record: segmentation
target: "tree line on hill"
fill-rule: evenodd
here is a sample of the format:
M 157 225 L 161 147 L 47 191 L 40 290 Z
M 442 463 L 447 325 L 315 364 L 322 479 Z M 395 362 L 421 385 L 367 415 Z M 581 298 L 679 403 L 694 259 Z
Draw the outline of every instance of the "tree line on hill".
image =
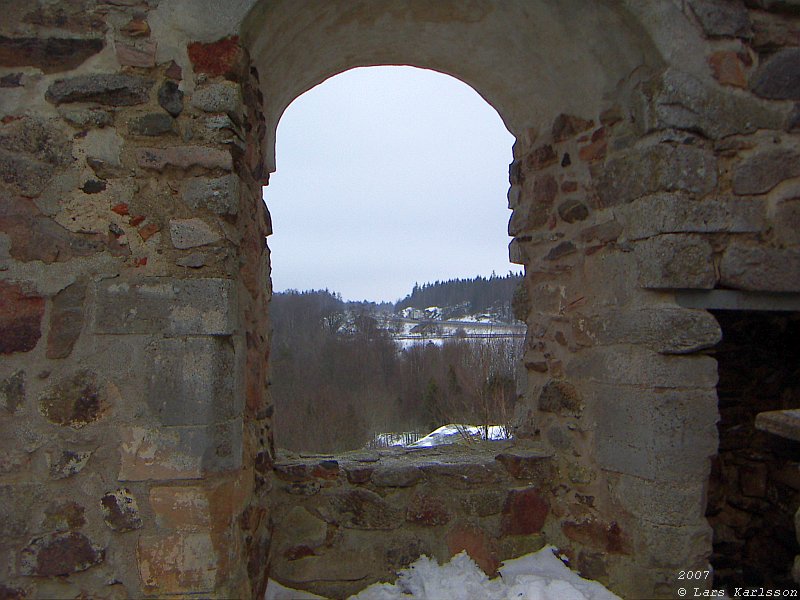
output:
M 510 272 L 504 276 L 493 274 L 487 278 L 479 276 L 471 279 L 455 279 L 415 285 L 411 293 L 394 305 L 397 311 L 409 307 L 422 309 L 434 306 L 443 307 L 461 307 L 463 314 L 476 314 L 490 312 L 510 321 L 512 317 L 511 301 L 514 291 L 522 280 L 522 275 Z
M 269 310 L 273 324 L 270 387 L 275 406 L 275 433 L 277 446 L 296 451 L 336 452 L 363 447 L 377 432 L 418 431 L 426 433 L 446 423 L 508 424 L 516 398 L 515 372 L 521 349 L 521 341 L 517 339 L 500 339 L 477 342 L 459 339 L 449 340 L 441 345 L 421 344 L 402 349 L 393 341 L 390 333 L 380 327 L 370 303 L 344 303 L 339 295 L 326 291 L 275 293 Z

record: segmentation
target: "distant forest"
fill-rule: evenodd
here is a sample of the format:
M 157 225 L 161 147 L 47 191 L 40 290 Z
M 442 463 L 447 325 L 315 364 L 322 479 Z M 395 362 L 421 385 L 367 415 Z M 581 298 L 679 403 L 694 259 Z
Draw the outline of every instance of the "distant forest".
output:
M 415 285 L 410 295 L 399 301 L 394 307 L 398 311 L 408 307 L 423 309 L 433 306 L 444 307 L 461 307 L 468 314 L 475 314 L 493 311 L 499 315 L 507 316 L 511 314 L 511 301 L 514 291 L 522 279 L 522 275 L 509 272 L 506 276 L 493 275 L 488 278 L 478 276 L 472 279 L 455 279 Z
M 447 340 L 443 345 L 419 344 L 403 350 L 394 342 L 389 332 L 379 327 L 377 312 L 387 312 L 386 306 L 369 303 L 345 303 L 338 294 L 325 290 L 319 291 L 276 293 L 270 306 L 273 329 L 271 356 L 271 393 L 275 403 L 275 432 L 277 446 L 296 451 L 335 452 L 363 447 L 378 432 L 415 431 L 426 433 L 441 425 L 456 422 L 479 425 L 509 423 L 516 399 L 515 369 L 521 353 L 521 339 L 494 339 L 478 342 L 462 339 Z M 498 282 L 508 282 L 508 278 L 494 278 Z M 502 301 L 494 298 L 488 307 Z

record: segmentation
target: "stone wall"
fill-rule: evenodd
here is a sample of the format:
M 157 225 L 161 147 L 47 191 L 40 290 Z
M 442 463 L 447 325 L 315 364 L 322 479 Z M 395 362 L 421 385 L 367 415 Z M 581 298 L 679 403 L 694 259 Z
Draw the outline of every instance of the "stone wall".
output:
M 5 597 L 134 597 L 185 594 L 249 597 L 264 590 L 271 529 L 295 515 L 271 514 L 269 489 L 285 494 L 286 472 L 274 477 L 268 386 L 269 219 L 259 190 L 274 167 L 274 132 L 283 109 L 298 95 L 332 74 L 370 64 L 410 64 L 460 76 L 493 104 L 517 139 L 510 174 L 510 257 L 527 269 L 515 306 L 528 327 L 524 399 L 517 417 L 519 438 L 546 447 L 553 480 L 537 484 L 548 509 L 540 531 L 586 575 L 599 578 L 625 597 L 673 596 L 677 569 L 705 568 L 712 551 L 712 531 L 705 514 L 711 459 L 717 452 L 717 364 L 710 352 L 723 334 L 703 303 L 713 289 L 760 295 L 763 304 L 800 292 L 798 89 L 800 18 L 795 2 L 766 0 L 644 0 L 536 2 L 332 2 L 274 1 L 78 0 L 64 2 L 10 0 L 0 24 L 0 408 L 0 577 Z M 444 503 L 453 520 L 430 530 L 448 532 L 459 519 L 435 474 L 421 468 L 423 489 L 357 484 L 357 499 L 381 497 L 405 523 L 418 491 Z M 307 502 L 351 502 L 340 468 Z M 324 505 L 308 506 L 342 540 L 369 534 L 349 529 Z M 287 568 L 318 561 L 280 554 L 302 545 L 283 540 L 275 552 Z M 519 483 L 507 474 L 486 486 L 497 492 Z M 479 526 L 502 538 L 496 513 Z M 679 300 L 688 293 L 698 300 L 688 309 Z M 337 547 L 328 539 L 313 552 Z M 369 574 L 388 573 L 389 562 Z
M 593 572 L 623 594 L 637 595 L 643 584 L 666 596 L 674 593 L 678 568 L 705 568 L 710 553 L 711 530 L 704 516 L 709 460 L 717 451 L 716 363 L 706 351 L 720 341 L 721 330 L 710 313 L 678 306 L 673 291 L 722 288 L 773 293 L 800 292 L 800 267 L 794 199 L 795 106 L 798 94 L 788 88 L 790 49 L 775 51 L 797 27 L 794 19 L 735 3 L 689 2 L 685 8 L 706 36 L 709 77 L 702 78 L 673 66 L 660 70 L 640 70 L 620 85 L 617 97 L 596 115 L 564 115 L 518 139 L 510 175 L 509 205 L 514 211 L 509 227 L 512 260 L 526 266 L 526 283 L 518 295 L 519 313 L 528 322 L 528 412 L 520 413 L 520 433 L 550 442 L 566 471 L 586 474 L 565 482 L 566 515 L 544 529 L 555 544 L 595 556 Z M 612 551 L 583 531 L 611 530 L 612 520 L 624 541 Z M 594 499 L 590 507 L 578 501 L 588 494 Z
M 268 349 L 269 256 L 264 241 L 271 225 L 261 198 L 263 121 L 257 77 L 236 38 L 186 45 L 176 60 L 161 60 L 148 16 L 155 3 L 84 1 L 59 3 L 14 2 L 4 8 L 0 45 L 3 95 L 0 140 L 0 353 L 1 436 L 4 441 L 0 462 L 0 577 L 3 597 L 134 597 L 197 593 L 244 597 L 264 588 L 268 520 L 262 490 L 270 460 L 265 366 Z
M 406 567 L 423 554 L 443 562 L 464 549 L 487 574 L 494 575 L 501 561 L 540 549 L 546 543 L 542 530 L 558 480 L 551 465 L 551 455 L 536 445 L 521 447 L 503 441 L 423 449 L 394 449 L 348 453 L 336 456 L 281 456 L 276 464 L 272 501 L 275 532 L 270 560 L 270 576 L 291 588 L 308 590 L 332 598 L 344 598 L 377 581 L 395 581 L 397 569 Z

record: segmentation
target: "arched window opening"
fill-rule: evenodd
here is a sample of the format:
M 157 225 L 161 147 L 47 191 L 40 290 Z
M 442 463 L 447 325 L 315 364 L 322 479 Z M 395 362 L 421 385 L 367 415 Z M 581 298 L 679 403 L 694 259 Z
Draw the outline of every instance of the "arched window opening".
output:
M 513 139 L 492 107 L 467 85 L 441 73 L 408 67 L 356 68 L 330 79 L 298 98 L 283 114 L 277 136 L 277 170 L 264 194 L 276 232 L 270 239 L 273 269 L 271 388 L 276 407 L 275 432 L 277 446 L 293 450 L 336 452 L 372 445 L 410 443 L 444 424 L 475 425 L 479 430 L 453 429 L 451 439 L 507 435 L 516 399 L 515 372 L 526 328 L 512 316 L 511 298 L 521 275 L 512 271 L 507 252 L 505 196 Z

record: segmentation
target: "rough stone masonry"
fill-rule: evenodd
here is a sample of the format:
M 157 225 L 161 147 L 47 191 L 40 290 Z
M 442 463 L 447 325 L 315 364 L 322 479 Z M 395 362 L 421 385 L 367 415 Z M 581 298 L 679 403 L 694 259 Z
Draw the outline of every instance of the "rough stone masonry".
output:
M 795 0 L 469 0 L 330 0 L 244 0 L 227 4 L 205 0 L 7 0 L 0 23 L 0 481 L 0 598 L 261 597 L 271 566 L 309 588 L 335 593 L 373 581 L 415 558 L 412 541 L 422 527 L 448 542 L 438 552 L 468 548 L 485 566 L 547 540 L 573 558 L 573 565 L 625 597 L 673 597 L 678 569 L 707 568 L 713 535 L 704 515 L 711 457 L 717 453 L 717 364 L 707 351 L 720 341 L 720 326 L 705 308 L 686 308 L 677 297 L 723 289 L 761 300 L 800 294 L 800 4 Z M 495 107 L 516 139 L 510 174 L 510 257 L 527 272 L 516 299 L 517 314 L 528 326 L 523 407 L 515 417 L 520 448 L 440 469 L 410 465 L 368 471 L 332 461 L 276 467 L 268 389 L 270 265 L 265 239 L 272 231 L 261 189 L 274 169 L 274 139 L 279 117 L 292 100 L 321 81 L 352 67 L 400 63 L 441 71 L 467 82 Z M 358 574 L 336 559 L 365 532 L 380 531 L 381 549 Z M 450 480 L 469 483 L 465 498 L 450 497 Z M 531 461 L 547 465 L 547 476 L 523 470 Z M 304 498 L 287 511 L 285 494 Z M 304 542 L 286 538 L 300 526 Z

